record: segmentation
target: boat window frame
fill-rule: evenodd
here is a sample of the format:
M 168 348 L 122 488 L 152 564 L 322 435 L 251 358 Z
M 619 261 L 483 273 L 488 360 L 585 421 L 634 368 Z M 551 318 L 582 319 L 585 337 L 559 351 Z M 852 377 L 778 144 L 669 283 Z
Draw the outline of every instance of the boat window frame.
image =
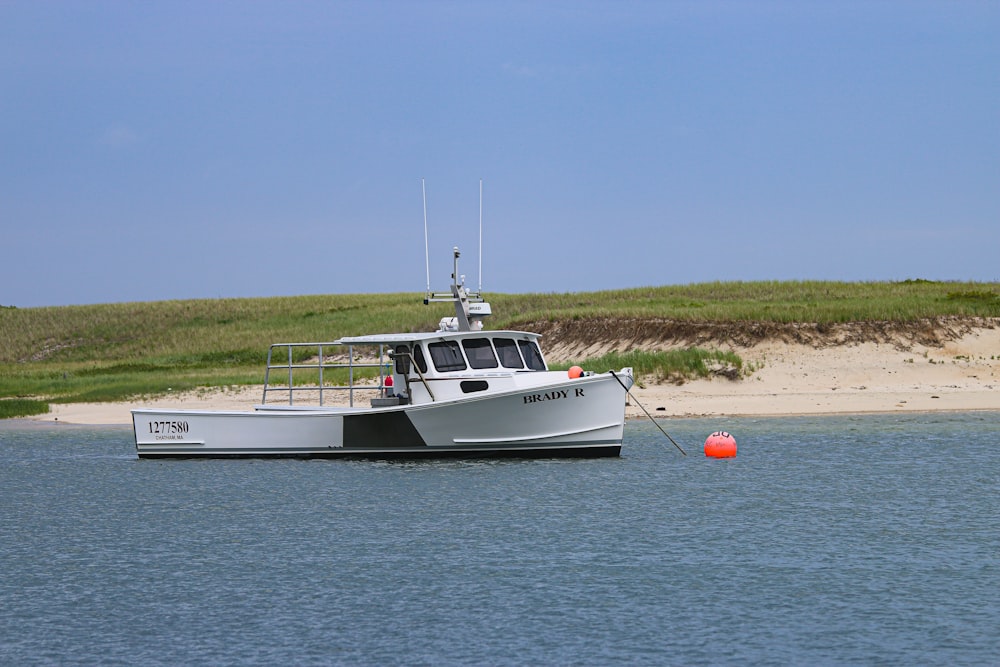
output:
M 465 380 L 460 383 L 460 387 L 463 393 L 474 393 L 489 390 L 489 383 L 484 380 Z
M 400 374 L 405 376 L 409 374 L 410 370 L 410 355 L 411 351 L 409 346 L 405 344 L 397 344 L 394 348 L 394 359 L 395 373 Z
M 502 367 L 510 369 L 525 369 L 525 364 L 521 356 L 519 346 L 516 339 L 508 337 L 494 337 L 493 343 L 497 356 Z M 501 346 L 496 343 L 503 342 L 503 347 L 513 351 L 513 356 L 507 351 L 501 352 Z M 507 363 L 514 361 L 515 357 L 517 364 Z
M 467 370 L 468 366 L 462 350 L 462 346 L 455 340 L 442 340 L 428 343 L 427 346 L 434 367 L 437 372 L 454 372 Z M 442 356 L 440 351 L 449 350 L 451 356 L 451 360 Z M 461 367 L 457 364 L 461 361 Z
M 413 359 L 420 372 L 426 374 L 428 370 L 428 366 L 420 343 L 415 343 L 413 349 Z
M 499 363 L 490 338 L 488 337 L 479 337 L 475 338 L 463 338 L 461 342 L 461 346 L 467 360 L 469 367 L 475 370 L 494 369 L 499 367 Z
M 518 346 L 526 365 L 529 370 L 536 371 L 545 371 L 547 368 L 543 357 L 537 344 L 534 340 L 526 339 L 518 339 Z

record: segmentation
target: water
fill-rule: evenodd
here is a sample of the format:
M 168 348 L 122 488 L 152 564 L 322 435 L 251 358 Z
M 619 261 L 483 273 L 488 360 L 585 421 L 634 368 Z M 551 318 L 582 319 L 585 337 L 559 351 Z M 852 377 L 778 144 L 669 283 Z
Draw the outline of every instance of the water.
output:
M 622 458 L 593 460 L 376 462 L 314 461 L 138 461 L 129 430 L 0 425 L 0 664 L 334 664 L 357 665 L 838 664 L 996 664 L 1000 659 L 1000 413 L 955 414 L 660 422 L 690 454 L 685 458 L 648 422 L 629 422 Z M 735 460 L 706 459 L 700 452 L 705 436 L 721 427 L 735 433 L 740 449 Z

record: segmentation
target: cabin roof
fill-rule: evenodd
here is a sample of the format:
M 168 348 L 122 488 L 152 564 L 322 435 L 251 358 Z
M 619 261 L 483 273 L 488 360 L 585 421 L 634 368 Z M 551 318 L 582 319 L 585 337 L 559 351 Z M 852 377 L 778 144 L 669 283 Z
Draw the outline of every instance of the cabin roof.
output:
M 481 330 L 462 332 L 447 331 L 404 333 L 380 334 L 343 337 L 333 342 L 340 344 L 386 344 L 409 343 L 427 341 L 460 340 L 467 338 L 498 338 L 515 338 L 537 340 L 542 336 L 538 333 L 509 330 Z

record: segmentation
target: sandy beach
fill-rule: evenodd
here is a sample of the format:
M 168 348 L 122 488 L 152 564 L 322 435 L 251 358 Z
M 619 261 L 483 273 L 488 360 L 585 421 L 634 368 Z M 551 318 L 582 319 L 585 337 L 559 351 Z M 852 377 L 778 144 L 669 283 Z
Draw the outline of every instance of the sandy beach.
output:
M 645 418 L 643 408 L 655 417 L 750 416 L 985 410 L 1000 410 L 1000 328 L 977 328 L 939 346 L 907 345 L 866 342 L 823 347 L 774 341 L 768 341 L 748 347 L 731 346 L 754 371 L 749 376 L 734 381 L 721 376 L 682 384 L 655 384 L 641 378 L 626 408 L 628 418 Z M 201 390 L 134 403 L 112 403 L 52 405 L 50 413 L 33 418 L 37 421 L 77 424 L 131 424 L 130 409 L 145 406 L 206 409 L 250 409 L 262 399 L 261 385 L 231 390 Z M 559 361 L 557 355 L 549 355 L 551 361 Z

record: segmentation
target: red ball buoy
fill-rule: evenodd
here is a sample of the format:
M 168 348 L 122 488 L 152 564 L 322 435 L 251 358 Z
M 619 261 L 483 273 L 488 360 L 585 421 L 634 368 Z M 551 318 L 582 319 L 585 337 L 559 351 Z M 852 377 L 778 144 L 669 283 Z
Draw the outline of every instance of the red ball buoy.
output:
M 711 434 L 706 440 L 704 446 L 704 452 L 707 457 L 724 458 L 735 457 L 737 453 L 737 446 L 735 438 L 727 432 L 723 431 L 718 431 Z
M 568 377 L 572 379 L 580 378 L 583 374 L 583 369 L 579 366 L 572 366 L 568 371 Z

